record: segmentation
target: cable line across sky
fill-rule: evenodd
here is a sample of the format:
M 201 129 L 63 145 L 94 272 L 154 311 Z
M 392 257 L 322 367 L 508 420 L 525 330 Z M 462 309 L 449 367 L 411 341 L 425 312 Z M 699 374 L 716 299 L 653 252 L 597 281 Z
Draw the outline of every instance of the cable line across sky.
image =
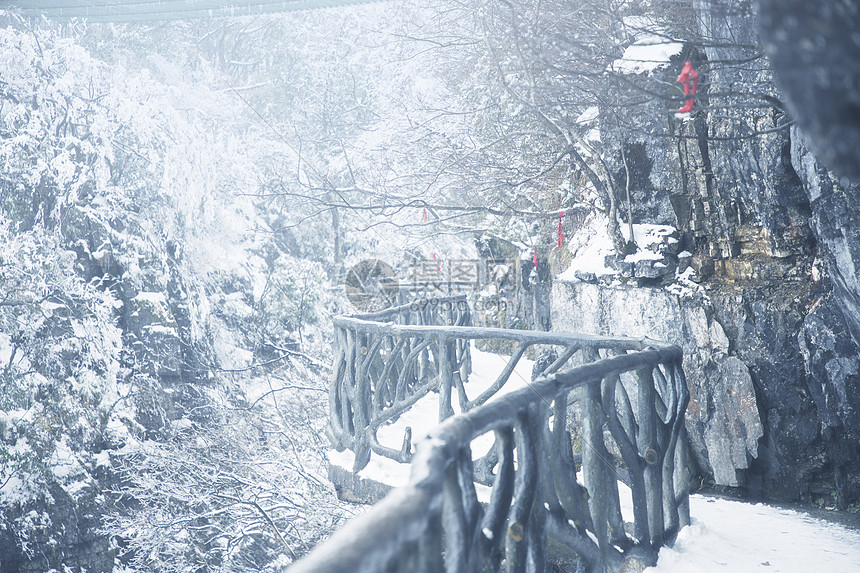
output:
M 380 0 L 247 0 L 243 2 L 224 0 L 14 0 L 5 4 L 11 9 L 26 17 L 41 17 L 60 22 L 82 19 L 95 23 L 101 22 L 124 23 L 248 16 L 263 14 L 339 7 L 371 3 Z

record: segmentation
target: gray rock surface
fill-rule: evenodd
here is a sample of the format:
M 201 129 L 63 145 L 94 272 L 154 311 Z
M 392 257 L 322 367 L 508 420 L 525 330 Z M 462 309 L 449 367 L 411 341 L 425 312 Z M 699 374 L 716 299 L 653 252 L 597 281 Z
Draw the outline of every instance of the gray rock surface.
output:
M 760 20 L 762 43 L 768 55 L 793 115 L 811 138 L 818 156 L 839 175 L 856 183 L 860 181 L 860 158 L 856 152 L 860 147 L 860 45 L 860 8 L 854 0 L 818 0 L 814 2 L 803 0 L 760 0 Z
M 848 168 L 860 164 L 856 152 L 860 144 L 851 144 L 847 159 L 844 152 L 854 136 L 835 128 L 834 121 L 851 131 L 857 122 L 856 80 L 834 76 L 834 66 L 843 64 L 849 76 L 860 66 L 860 42 L 833 18 L 857 19 L 856 3 L 834 0 L 817 3 L 789 2 L 785 5 L 806 15 L 789 24 L 799 45 L 784 51 L 768 46 L 779 76 L 781 66 L 805 65 L 808 69 L 784 82 L 791 104 L 787 107 L 766 60 L 756 57 L 758 26 L 753 1 L 698 0 L 699 32 L 730 40 L 685 48 L 684 57 L 693 60 L 702 74 L 701 112 L 683 123 L 665 115 L 657 102 L 636 121 L 641 134 L 623 141 L 605 133 L 605 161 L 618 168 L 622 146 L 633 165 L 634 222 L 675 225 L 680 234 L 680 247 L 688 252 L 677 272 L 692 267 L 691 279 L 703 287 L 696 296 L 679 296 L 664 288 L 674 277 L 660 276 L 660 284 L 630 281 L 613 285 L 596 277 L 555 284 L 553 328 L 608 334 L 645 335 L 682 344 L 691 395 L 688 423 L 695 456 L 703 472 L 719 484 L 741 487 L 768 499 L 831 501 L 834 493 L 840 506 L 860 502 L 860 420 L 857 413 L 860 406 L 860 277 L 860 189 L 844 178 Z M 840 115 L 828 109 L 819 120 L 809 118 L 817 109 L 797 109 L 802 97 L 830 98 L 834 88 L 838 89 Z M 782 2 L 764 2 L 767 19 L 783 8 Z M 754 86 L 761 106 L 751 105 L 743 86 Z M 831 55 L 833 46 L 842 46 L 815 77 L 814 65 Z M 809 83 L 796 99 L 789 85 L 793 81 Z M 789 128 L 791 110 L 813 143 L 798 128 Z M 628 276 L 646 275 L 645 267 L 630 269 Z M 650 132 L 672 133 L 675 137 L 646 137 Z M 839 170 L 832 174 L 816 154 Z M 708 64 L 728 61 L 742 62 L 731 66 Z
M 749 469 L 749 461 L 758 454 L 758 440 L 763 436 L 763 426 L 759 416 L 752 378 L 746 365 L 736 357 L 728 355 L 729 343 L 725 333 L 706 302 L 700 299 L 683 299 L 677 295 L 661 289 L 625 287 L 610 287 L 579 282 L 555 281 L 554 290 L 553 329 L 603 335 L 647 336 L 664 340 L 680 345 L 685 353 L 685 373 L 692 393 L 687 418 L 688 428 L 698 465 L 713 476 L 717 484 L 737 487 L 743 483 L 737 472 Z

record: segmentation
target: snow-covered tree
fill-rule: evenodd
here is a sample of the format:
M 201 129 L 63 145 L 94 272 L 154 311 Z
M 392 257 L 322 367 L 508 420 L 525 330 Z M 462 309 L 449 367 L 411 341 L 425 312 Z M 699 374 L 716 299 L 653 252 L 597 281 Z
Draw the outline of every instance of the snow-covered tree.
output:
M 50 567 L 110 568 L 114 555 L 147 571 L 226 566 L 258 570 L 303 551 L 341 515 L 322 479 L 321 440 L 325 338 L 320 319 L 326 297 L 319 284 L 326 277 L 317 263 L 292 255 L 266 231 L 268 214 L 247 197 L 259 188 L 259 167 L 283 151 L 269 139 L 246 145 L 261 133 L 229 93 L 183 80 L 189 62 L 151 56 L 146 63 L 82 47 L 104 33 L 74 31 L 70 36 L 8 16 L 0 35 L 2 90 L 0 94 L 0 154 L 4 167 L 0 180 L 0 365 L 0 510 L 14 527 L 0 534 L 0 545 L 12 561 L 24 559 Z M 82 532 L 102 561 L 85 564 L 66 553 L 62 530 Z M 190 535 L 188 530 L 164 525 L 189 517 L 206 530 Z M 208 491 L 199 504 L 183 505 L 181 493 Z M 221 469 L 223 480 L 196 470 L 207 465 Z M 151 496 L 155 482 L 168 497 Z

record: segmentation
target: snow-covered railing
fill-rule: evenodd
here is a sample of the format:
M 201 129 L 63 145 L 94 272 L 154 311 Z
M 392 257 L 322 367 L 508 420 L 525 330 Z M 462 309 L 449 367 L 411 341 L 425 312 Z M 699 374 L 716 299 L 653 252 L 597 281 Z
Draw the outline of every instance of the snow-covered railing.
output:
M 689 397 L 679 348 L 647 339 L 619 338 L 459 326 L 468 320 L 467 307 L 448 304 L 434 320 L 425 315 L 420 323 L 402 307 L 376 316 L 336 317 L 335 365 L 331 389 L 331 432 L 337 447 L 354 449 L 356 473 L 365 466 L 372 452 L 412 464 L 411 481 L 341 529 L 290 570 L 295 571 L 499 571 L 503 558 L 508 571 L 544 570 L 548 553 L 579 559 L 587 571 L 617 570 L 628 557 L 653 564 L 658 549 L 689 522 L 687 448 L 684 415 Z M 439 392 L 439 423 L 412 453 L 408 431 L 400 450 L 380 445 L 375 432 L 429 392 Z M 489 388 L 470 400 L 463 386 L 469 373 L 471 339 L 510 341 L 515 346 L 509 364 Z M 518 362 L 531 346 L 555 347 L 557 353 L 526 387 L 498 396 Z M 472 440 L 492 431 L 496 447 L 477 461 L 471 454 Z M 493 487 L 482 504 L 475 482 Z M 456 390 L 460 413 L 454 414 L 451 397 Z M 627 489 L 619 479 L 628 485 L 633 504 L 624 503 Z
M 377 437 L 377 429 L 395 419 L 431 391 L 441 392 L 439 421 L 453 414 L 450 397 L 453 385 L 463 397 L 463 383 L 470 371 L 469 339 L 461 337 L 441 339 L 433 334 L 440 327 L 454 326 L 460 328 L 470 324 L 471 318 L 467 298 L 463 295 L 437 299 L 417 301 L 377 313 L 335 318 L 333 382 L 329 392 L 329 428 L 332 440 L 338 449 L 349 448 L 355 453 L 354 473 L 366 467 L 372 452 L 405 463 L 411 460 L 411 430 L 407 428 L 400 451 L 381 445 Z M 419 328 L 417 335 L 399 330 L 404 328 Z

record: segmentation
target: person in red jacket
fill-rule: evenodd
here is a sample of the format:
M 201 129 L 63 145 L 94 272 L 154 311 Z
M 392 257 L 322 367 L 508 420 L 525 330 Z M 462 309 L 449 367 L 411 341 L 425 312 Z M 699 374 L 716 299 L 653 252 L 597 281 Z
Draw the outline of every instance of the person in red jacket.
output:
M 681 72 L 676 81 L 683 83 L 684 92 L 685 96 L 688 96 L 683 107 L 682 107 L 675 113 L 689 113 L 693 111 L 698 83 L 698 74 L 694 69 L 691 62 L 687 61 L 684 65 Z

